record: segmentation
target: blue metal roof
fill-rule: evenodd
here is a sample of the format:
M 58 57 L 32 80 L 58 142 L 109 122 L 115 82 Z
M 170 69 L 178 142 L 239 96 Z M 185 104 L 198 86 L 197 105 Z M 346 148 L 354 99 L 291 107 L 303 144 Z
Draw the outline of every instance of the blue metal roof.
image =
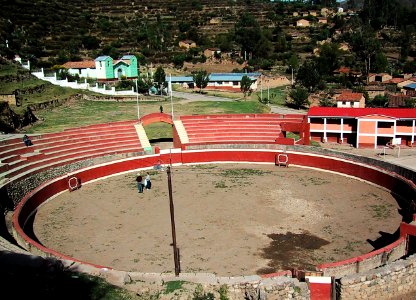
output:
M 219 81 L 241 81 L 241 80 L 243 76 L 247 76 L 251 79 L 255 79 L 255 77 L 254 76 L 250 76 L 247 72 L 247 74 L 243 73 L 227 74 L 222 74 L 216 73 L 218 74 L 212 74 L 209 76 L 209 80 L 218 82 Z
M 172 81 L 173 82 L 193 82 L 193 77 L 191 76 L 173 76 L 171 77 Z M 165 80 L 169 82 L 170 81 L 170 77 L 166 75 Z
M 254 72 L 252 73 L 212 73 L 209 75 L 216 76 L 229 76 L 244 77 L 242 76 L 246 75 L 250 77 L 256 77 L 261 75 L 262 74 L 258 72 Z
M 111 58 L 111 57 L 104 55 L 106 56 L 100 56 L 95 59 L 95 61 L 103 61 L 109 58 Z
M 416 89 L 416 83 L 413 83 L 409 84 L 405 86 L 404 87 L 404 88 L 415 89 Z
M 124 55 L 124 57 L 123 55 L 121 59 L 123 60 L 124 59 L 128 60 L 132 58 L 136 58 L 135 57 L 134 55 Z

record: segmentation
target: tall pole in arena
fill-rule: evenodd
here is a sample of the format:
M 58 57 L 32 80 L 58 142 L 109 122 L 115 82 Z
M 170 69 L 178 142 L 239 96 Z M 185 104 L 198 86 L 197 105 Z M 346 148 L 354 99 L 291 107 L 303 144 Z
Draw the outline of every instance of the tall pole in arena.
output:
M 174 258 L 175 271 L 175 275 L 179 277 L 180 269 L 180 258 L 179 249 L 177 248 L 176 239 L 176 232 L 174 214 L 174 208 L 172 192 L 171 173 L 171 167 L 169 166 L 167 167 L 168 183 L 169 194 L 170 212 L 171 221 L 172 237 L 172 242 Z

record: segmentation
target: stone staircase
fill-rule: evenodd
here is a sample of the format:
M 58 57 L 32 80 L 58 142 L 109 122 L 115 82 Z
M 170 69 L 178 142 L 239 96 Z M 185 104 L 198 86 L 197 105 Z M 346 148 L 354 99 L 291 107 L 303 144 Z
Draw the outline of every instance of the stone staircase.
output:
M 185 144 L 189 143 L 189 138 L 185 128 L 181 120 L 174 120 L 174 125 L 178 133 L 181 143 L 181 144 Z
M 146 152 L 149 151 L 151 152 L 152 151 L 152 147 L 150 143 L 144 128 L 142 124 L 136 124 L 134 125 L 139 139 L 141 144 L 141 145 Z

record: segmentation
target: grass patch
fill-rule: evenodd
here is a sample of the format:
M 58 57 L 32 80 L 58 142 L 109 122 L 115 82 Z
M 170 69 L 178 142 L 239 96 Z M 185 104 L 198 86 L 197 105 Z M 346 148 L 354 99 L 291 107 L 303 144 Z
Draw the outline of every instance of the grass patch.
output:
M 16 75 L 18 71 L 18 68 L 16 64 L 2 64 L 0 67 L 0 76 Z M 21 68 L 22 71 L 20 72 L 24 72 L 23 70 L 25 69 Z
M 224 181 L 218 181 L 220 182 L 215 182 L 215 188 L 227 188 L 227 186 Z
M 269 104 L 274 105 L 286 106 L 286 101 L 287 91 L 285 86 L 280 87 L 270 88 L 267 92 L 267 87 L 263 87 L 263 93 L 259 90 L 251 95 L 250 99 L 258 101 L 261 97 L 261 95 L 263 99 L 269 99 Z
M 268 171 L 265 171 L 253 169 L 229 169 L 222 172 L 222 176 L 227 177 L 234 177 L 245 178 L 249 176 L 262 176 L 266 174 L 270 174 L 272 172 Z
M 383 219 L 387 218 L 391 216 L 391 211 L 392 205 L 390 204 L 378 204 L 374 205 L 370 205 L 368 209 L 369 209 L 370 212 L 372 212 L 372 217 L 378 219 Z
M 351 253 L 355 251 L 357 247 L 358 246 L 363 243 L 360 241 L 348 241 L 346 247 L 345 245 L 344 249 L 346 253 Z
M 181 290 L 186 282 L 184 281 L 169 281 L 164 284 L 165 286 L 164 294 L 167 294 L 175 292 L 177 290 Z
M 27 129 L 27 133 L 54 132 L 62 131 L 67 128 L 79 127 L 94 124 L 137 119 L 137 106 L 135 102 L 126 102 L 94 101 L 81 100 L 74 102 L 65 104 L 54 108 L 36 111 L 34 113 L 41 121 Z M 192 102 L 184 104 L 174 103 L 174 116 L 198 114 L 233 113 L 263 113 L 267 111 L 267 107 L 259 103 L 249 101 L 245 102 Z M 171 137 L 171 127 L 168 133 L 166 125 L 161 125 L 153 127 L 149 125 L 146 129 L 147 134 L 152 138 L 157 137 Z M 139 104 L 140 114 L 142 116 L 159 111 L 160 101 L 144 101 Z M 166 109 L 166 114 L 171 112 Z
M 165 123 L 152 123 L 154 124 L 149 124 L 144 127 L 148 135 L 149 140 L 155 139 L 172 138 L 173 138 L 173 130 L 172 125 Z

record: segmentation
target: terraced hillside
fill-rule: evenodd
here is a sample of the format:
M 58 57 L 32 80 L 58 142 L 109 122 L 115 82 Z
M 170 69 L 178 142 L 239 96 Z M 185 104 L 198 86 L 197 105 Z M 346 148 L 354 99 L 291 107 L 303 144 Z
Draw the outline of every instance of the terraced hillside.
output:
M 220 33 L 225 33 L 233 27 L 240 14 L 244 12 L 250 12 L 257 20 L 261 26 L 270 26 L 271 22 L 266 17 L 267 13 L 273 8 L 273 4 L 268 1 L 254 0 L 249 1 L 235 0 L 222 1 L 216 0 L 198 0 L 192 1 L 170 0 L 156 0 L 152 1 L 126 0 L 113 1 L 107 0 L 94 0 L 88 1 L 72 0 L 52 1 L 40 0 L 29 1 L 17 0 L 15 1 L 3 1 L 0 13 L 0 34 L 3 40 L 1 47 L 5 46 L 6 39 L 11 51 L 33 56 L 33 60 L 42 58 L 46 60 L 54 58 L 53 63 L 59 63 L 67 59 L 74 59 L 86 57 L 93 57 L 100 53 L 112 55 L 122 52 L 137 52 L 147 50 L 148 54 L 154 54 L 158 51 L 160 57 L 164 56 L 163 52 L 172 52 L 178 45 L 178 40 L 186 38 L 196 40 L 200 44 L 210 44 L 212 37 Z

